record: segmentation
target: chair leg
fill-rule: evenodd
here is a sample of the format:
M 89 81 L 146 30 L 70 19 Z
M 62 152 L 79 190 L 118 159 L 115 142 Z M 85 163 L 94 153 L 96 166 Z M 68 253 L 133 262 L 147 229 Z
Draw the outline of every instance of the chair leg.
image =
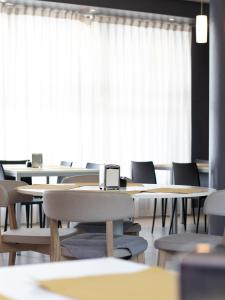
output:
M 198 233 L 199 229 L 199 224 L 200 216 L 201 206 L 201 202 L 199 198 L 198 203 L 198 211 L 197 220 L 196 229 L 196 233 Z
M 4 231 L 7 231 L 8 223 L 8 206 L 6 209 L 5 218 Z
M 167 202 L 168 202 L 167 198 L 165 199 L 164 200 L 164 210 L 163 223 L 163 227 L 165 227 L 166 221 L 167 207 Z
M 145 261 L 145 255 L 143 251 L 142 253 L 140 253 L 137 257 L 137 262 L 139 263 L 143 263 L 144 265 Z
M 27 204 L 25 205 L 26 213 L 26 223 L 28 229 L 29 227 L 29 220 L 30 206 L 31 205 Z
M 42 225 L 44 229 L 46 225 L 46 216 L 44 212 L 43 214 L 43 224 Z
M 207 215 L 204 216 L 205 229 L 205 233 L 209 232 L 208 231 L 207 224 Z
M 62 222 L 60 221 L 58 221 L 58 227 L 61 228 L 62 228 Z
M 153 233 L 154 229 L 155 220 L 156 214 L 157 203 L 157 199 L 154 199 L 154 211 L 153 215 L 152 228 L 151 233 Z
M 194 200 L 192 197 L 191 201 L 192 211 L 194 224 L 196 224 L 195 213 Z
M 183 217 L 184 229 L 186 232 L 186 228 L 187 214 L 187 208 L 186 210 L 187 204 L 187 199 L 182 198 L 182 211 Z
M 8 265 L 10 266 L 14 266 L 15 265 L 16 257 L 16 252 L 10 252 L 9 255 Z
M 174 201 L 172 211 L 171 224 L 170 222 L 169 236 L 172 232 L 172 230 L 174 219 L 175 213 L 177 204 L 177 200 L 175 197 Z
M 161 215 L 162 223 L 162 227 L 163 227 L 164 213 L 164 205 L 165 207 L 164 203 L 164 199 L 162 197 L 161 202 Z
M 33 205 L 31 205 L 30 209 L 31 207 L 31 217 L 30 226 L 32 229 L 33 221 Z
M 42 224 L 42 203 L 40 203 L 38 204 L 39 208 L 39 217 L 40 227 L 41 229 L 43 225 Z

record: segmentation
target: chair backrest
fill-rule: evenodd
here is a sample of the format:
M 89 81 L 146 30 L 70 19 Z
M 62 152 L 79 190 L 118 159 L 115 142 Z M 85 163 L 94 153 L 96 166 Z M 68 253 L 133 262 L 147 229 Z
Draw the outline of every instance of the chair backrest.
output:
M 94 175 L 95 174 L 91 175 L 82 175 L 67 177 L 64 178 L 62 182 L 65 183 L 79 183 L 77 182 L 91 183 L 89 182 L 98 183 L 99 181 L 99 175 Z
M 196 186 L 200 186 L 200 181 L 199 172 L 196 163 L 174 163 L 173 161 L 173 183 L 177 185 L 185 185 Z
M 205 201 L 204 208 L 204 213 L 208 215 L 225 216 L 225 190 L 218 190 L 220 191 L 216 191 L 208 196 Z
M 132 181 L 138 183 L 143 183 L 156 184 L 156 178 L 155 169 L 154 165 L 152 161 L 148 161 L 142 162 L 132 161 L 131 164 L 131 171 Z
M 14 204 L 20 202 L 25 202 L 32 201 L 32 197 L 31 195 L 27 195 L 21 194 L 16 190 L 17 187 L 27 185 L 27 183 L 22 181 L 8 180 L 3 180 L 1 181 L 0 182 L 0 207 L 6 207 L 10 204 Z
M 86 165 L 86 168 L 89 169 L 94 169 L 99 170 L 100 166 L 100 164 L 94 163 L 90 163 L 89 161 Z
M 116 220 L 120 220 L 134 216 L 134 202 L 130 195 L 121 192 L 107 191 L 68 191 L 49 191 L 44 193 L 43 208 L 46 216 L 54 220 L 70 221 L 83 222 L 100 222 Z
M 5 180 L 6 178 L 3 166 L 4 165 L 0 164 L 0 180 Z
M 61 161 L 60 164 L 60 166 L 72 167 L 73 162 L 69 161 Z M 57 179 L 57 183 L 61 183 L 63 181 L 64 177 L 65 176 L 58 176 Z
M 28 160 L 0 160 L 0 164 L 5 165 L 26 165 L 26 164 Z M 21 180 L 27 183 L 28 184 L 32 184 L 32 178 L 30 177 L 24 177 L 20 179 L 23 179 Z M 11 176 L 5 175 L 5 178 L 3 179 L 11 180 L 15 180 L 15 177 Z

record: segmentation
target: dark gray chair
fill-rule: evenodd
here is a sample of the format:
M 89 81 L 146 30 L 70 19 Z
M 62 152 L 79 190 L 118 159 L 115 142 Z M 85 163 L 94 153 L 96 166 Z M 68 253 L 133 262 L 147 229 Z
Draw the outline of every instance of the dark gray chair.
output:
M 172 256 L 179 253 L 186 253 L 195 251 L 197 244 L 202 243 L 206 243 L 214 247 L 223 242 L 222 237 L 213 235 L 193 233 L 183 233 L 181 234 L 176 234 L 164 237 L 157 239 L 154 243 L 155 248 L 159 250 L 159 257 L 158 261 L 160 266 L 164 267 L 167 260 L 171 259 Z M 225 190 L 221 190 L 213 193 L 206 198 L 204 206 L 204 213 L 208 215 L 221 216 L 225 216 Z
M 61 161 L 60 164 L 60 166 L 72 167 L 73 162 L 71 161 Z M 57 183 L 62 183 L 62 182 L 64 178 L 64 176 L 58 176 L 57 181 Z
M 88 162 L 86 165 L 86 168 L 89 169 L 94 169 L 99 170 L 100 166 L 100 164 Z
M 173 182 L 176 186 L 177 185 L 200 186 L 200 181 L 199 172 L 196 163 L 173 163 Z M 205 197 L 202 197 L 198 198 L 191 198 L 192 204 L 192 209 L 194 224 L 196 223 L 196 232 L 198 232 L 199 226 L 199 221 L 200 217 L 201 207 L 204 203 Z M 182 204 L 184 220 L 184 225 L 186 231 L 187 210 L 187 199 L 182 199 Z M 197 224 L 195 221 L 195 202 L 198 201 L 198 207 Z M 206 230 L 206 219 L 205 221 L 205 232 Z
M 131 164 L 131 171 L 132 181 L 136 183 L 151 184 L 156 184 L 156 178 L 155 169 L 154 165 L 152 161 L 132 161 Z M 167 199 L 162 199 L 162 227 L 165 227 L 166 216 L 167 206 Z M 153 233 L 154 231 L 155 219 L 156 215 L 157 203 L 157 199 L 154 199 L 154 210 L 153 217 L 152 228 L 151 232 Z

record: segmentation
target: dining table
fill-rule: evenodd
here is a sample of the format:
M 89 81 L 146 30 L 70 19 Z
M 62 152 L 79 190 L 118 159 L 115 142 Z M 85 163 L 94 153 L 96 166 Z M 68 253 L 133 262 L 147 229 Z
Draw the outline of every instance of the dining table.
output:
M 174 206 L 174 202 L 183 199 L 205 197 L 215 191 L 214 189 L 196 186 L 169 185 L 147 184 L 142 184 L 130 183 L 125 187 L 120 189 L 121 193 L 125 192 L 131 195 L 134 200 L 149 199 L 166 199 L 170 200 L 171 206 L 173 210 L 174 214 L 171 213 L 170 218 L 171 228 L 170 233 L 177 233 L 178 229 L 177 214 L 177 207 Z M 86 190 L 105 192 L 99 188 L 97 183 L 76 183 L 72 184 L 55 184 L 51 185 L 47 184 L 38 184 L 22 186 L 18 187 L 17 189 L 19 193 L 42 197 L 46 191 L 53 190 L 81 190 L 88 191 Z
M 96 169 L 78 168 L 66 166 L 44 166 L 36 168 L 18 165 L 4 165 L 4 169 L 5 175 L 15 177 L 16 180 L 21 180 L 21 178 L 26 177 L 46 177 L 46 181 L 48 185 L 49 181 L 49 178 L 52 177 L 58 176 L 62 177 L 66 177 L 82 175 L 98 175 L 100 171 Z M 21 214 L 21 205 L 19 202 L 16 206 L 17 224 L 18 228 L 20 226 Z
M 150 268 L 145 265 L 109 257 L 111 258 L 101 258 L 95 259 L 47 263 L 0 268 L 0 299 L 29 300 L 51 300 L 86 299 L 91 300 L 96 299 L 132 299 L 141 299 L 178 300 L 178 287 L 179 283 L 178 275 L 174 272 L 170 272 L 154 268 Z M 62 294 L 74 293 L 75 295 L 71 297 L 67 297 Z M 136 279 L 139 280 L 139 284 L 133 284 Z M 75 296 L 82 293 L 83 297 Z M 146 281 L 141 280 L 143 275 Z M 159 289 L 162 284 L 164 289 Z M 129 294 L 132 288 L 133 294 Z M 124 286 L 120 284 L 124 281 Z M 104 286 L 100 283 L 105 282 Z

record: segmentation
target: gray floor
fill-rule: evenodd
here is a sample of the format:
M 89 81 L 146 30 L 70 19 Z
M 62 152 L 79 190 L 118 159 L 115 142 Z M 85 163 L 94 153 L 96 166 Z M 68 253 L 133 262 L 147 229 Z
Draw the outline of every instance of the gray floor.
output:
M 143 218 L 135 220 L 141 224 L 142 228 L 140 235 L 144 237 L 148 242 L 148 248 L 145 254 L 145 258 L 146 264 L 151 266 L 155 266 L 157 262 L 157 252 L 153 246 L 154 240 L 165 235 L 168 235 L 169 219 L 167 217 L 166 223 L 166 227 L 162 229 L 161 218 L 157 218 L 155 225 L 154 234 L 151 234 L 152 218 L 148 217 L 149 218 Z M 48 256 L 33 252 L 23 252 L 16 258 L 16 264 L 20 265 L 27 264 L 33 264 L 40 263 L 49 262 L 49 258 Z M 7 266 L 8 254 L 0 254 L 0 266 Z M 193 225 L 193 221 L 192 217 L 188 217 L 188 231 L 195 231 L 195 226 Z M 204 232 L 203 227 L 203 217 L 201 220 L 200 232 Z M 184 232 L 183 225 L 179 224 L 179 232 Z

